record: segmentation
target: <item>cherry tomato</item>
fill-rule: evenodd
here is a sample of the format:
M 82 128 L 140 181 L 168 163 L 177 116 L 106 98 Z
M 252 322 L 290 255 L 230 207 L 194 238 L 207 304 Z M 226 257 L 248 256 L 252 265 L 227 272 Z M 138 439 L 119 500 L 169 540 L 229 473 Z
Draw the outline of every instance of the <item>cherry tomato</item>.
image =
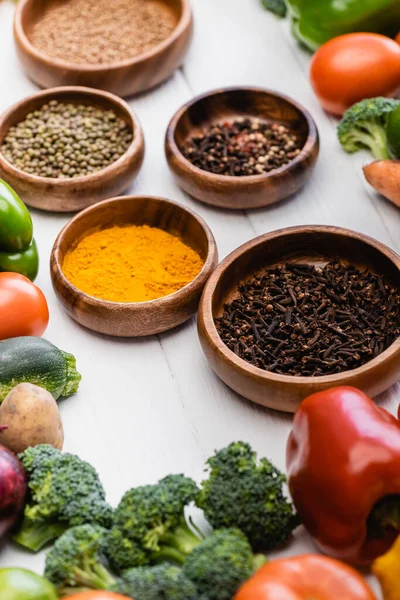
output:
M 102 591 L 89 591 L 85 592 L 82 592 L 75 594 L 66 597 L 66 600 L 125 600 L 129 597 L 118 594 L 112 592 Z
M 369 33 L 353 33 L 334 38 L 321 46 L 314 55 L 311 64 L 310 77 L 312 86 L 321 104 L 326 111 L 336 115 L 340 115 L 351 106 L 362 99 L 380 96 L 390 97 L 395 95 L 397 90 L 400 86 L 400 46 L 393 40 L 382 35 Z
M 395 39 L 396 39 L 396 41 L 399 45 L 400 43 L 400 32 L 399 32 Z
M 41 336 L 47 328 L 49 317 L 49 313 L 47 303 L 45 297 L 40 289 L 24 276 L 16 273 L 4 272 L 0 274 L 0 339 L 4 339 L 22 336 Z

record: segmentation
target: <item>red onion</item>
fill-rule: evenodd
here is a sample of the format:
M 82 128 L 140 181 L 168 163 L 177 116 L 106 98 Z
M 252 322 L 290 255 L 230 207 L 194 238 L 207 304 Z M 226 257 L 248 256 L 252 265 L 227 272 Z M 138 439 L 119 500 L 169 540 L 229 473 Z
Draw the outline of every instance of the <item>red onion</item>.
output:
M 27 488 L 27 478 L 25 470 L 16 455 L 0 444 L 0 538 L 11 529 L 20 517 L 24 507 Z

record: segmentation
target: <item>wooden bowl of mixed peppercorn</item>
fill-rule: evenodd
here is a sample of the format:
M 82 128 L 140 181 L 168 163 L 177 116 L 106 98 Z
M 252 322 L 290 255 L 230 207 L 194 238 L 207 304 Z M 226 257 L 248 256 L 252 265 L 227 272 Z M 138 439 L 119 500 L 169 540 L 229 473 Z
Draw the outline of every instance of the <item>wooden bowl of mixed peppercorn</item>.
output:
M 287 97 L 272 91 L 256 88 L 230 88 L 211 92 L 195 98 L 180 109 L 171 120 L 166 134 L 165 147 L 168 164 L 178 183 L 189 195 L 205 203 L 224 208 L 245 209 L 268 206 L 296 193 L 308 181 L 317 160 L 319 149 L 319 140 L 317 128 L 310 114 L 299 104 Z
M 123 100 L 106 92 L 78 87 L 62 87 L 39 92 L 15 104 L 0 117 L 0 176 L 12 186 L 27 205 L 43 210 L 59 212 L 75 212 L 108 197 L 119 194 L 128 188 L 140 170 L 144 156 L 144 140 L 142 128 L 136 116 Z
M 301 401 L 312 393 L 336 386 L 348 385 L 356 387 L 373 397 L 390 387 L 400 377 L 400 257 L 385 245 L 362 234 L 340 228 L 324 226 L 300 226 L 276 231 L 259 237 L 243 245 L 223 260 L 211 276 L 203 292 L 198 315 L 198 328 L 201 345 L 211 367 L 226 384 L 244 397 L 267 407 L 293 413 Z

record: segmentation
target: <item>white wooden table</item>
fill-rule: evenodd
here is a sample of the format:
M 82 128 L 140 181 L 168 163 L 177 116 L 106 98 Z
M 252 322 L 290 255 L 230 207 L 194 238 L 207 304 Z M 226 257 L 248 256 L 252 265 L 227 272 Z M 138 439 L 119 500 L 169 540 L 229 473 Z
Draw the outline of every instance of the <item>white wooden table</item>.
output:
M 190 206 L 208 222 L 216 238 L 221 258 L 249 239 L 277 228 L 301 224 L 327 224 L 347 227 L 366 233 L 400 251 L 400 210 L 374 195 L 363 180 L 361 165 L 370 158 L 365 154 L 350 156 L 342 151 L 336 139 L 335 122 L 323 112 L 313 94 L 308 79 L 309 55 L 300 49 L 292 39 L 287 26 L 262 9 L 258 0 L 192 0 L 195 16 L 195 38 L 184 67 L 158 89 L 130 102 L 143 124 L 146 141 L 146 155 L 143 168 L 130 193 L 160 195 Z M 102 337 L 80 327 L 65 314 L 52 292 L 49 273 L 49 254 L 56 236 L 69 217 L 32 211 L 41 260 L 38 284 L 46 295 L 52 316 L 45 338 L 76 356 L 78 367 L 83 376 L 79 394 L 60 403 L 66 438 L 64 449 L 77 454 L 97 467 L 112 504 L 116 505 L 124 492 L 130 487 L 153 482 L 169 473 L 184 473 L 201 481 L 204 461 L 214 450 L 239 439 L 250 442 L 257 451 L 283 469 L 286 441 L 291 425 L 290 417 L 252 405 L 228 389 L 210 370 L 201 351 L 197 337 L 195 319 L 177 330 L 153 338 L 129 341 Z M 274 89 L 293 97 L 310 110 L 318 125 L 321 138 L 321 153 L 314 175 L 308 186 L 294 198 L 268 209 L 245 212 L 229 212 L 206 207 L 189 198 L 175 185 L 166 163 L 163 147 L 165 129 L 174 112 L 193 96 L 214 88 L 234 85 L 256 85 Z M 23 74 L 14 51 L 12 35 L 13 3 L 1 0 L 0 8 L 0 111 L 35 91 L 36 87 Z M 44 555 L 29 555 L 8 543 L 0 550 L 0 566 L 23 566 L 42 572 Z M 300 527 L 293 543 L 281 554 L 287 555 L 310 551 L 314 547 Z M 381 400 L 395 413 L 400 396 L 400 386 L 394 386 Z

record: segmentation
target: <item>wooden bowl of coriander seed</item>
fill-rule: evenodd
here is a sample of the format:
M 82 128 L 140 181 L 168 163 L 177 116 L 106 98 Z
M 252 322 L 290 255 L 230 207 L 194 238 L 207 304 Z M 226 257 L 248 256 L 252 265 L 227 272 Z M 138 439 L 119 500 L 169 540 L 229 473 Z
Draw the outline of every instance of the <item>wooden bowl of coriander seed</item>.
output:
M 166 157 L 170 168 L 178 184 L 183 190 L 196 199 L 217 207 L 240 210 L 263 207 L 276 203 L 298 192 L 310 178 L 319 153 L 319 139 L 317 127 L 309 112 L 291 98 L 270 90 L 258 88 L 227 88 L 209 92 L 193 99 L 179 110 L 172 119 L 167 130 L 165 142 Z
M 258 237 L 242 245 L 223 260 L 211 275 L 204 289 L 198 312 L 198 329 L 201 345 L 209 364 L 222 381 L 242 396 L 254 402 L 279 411 L 294 412 L 301 401 L 313 393 L 337 386 L 354 386 L 373 398 L 398 381 L 400 371 L 400 256 L 380 242 L 363 234 L 338 227 L 307 225 L 278 230 Z
M 90 205 L 126 190 L 139 172 L 144 158 L 144 140 L 142 128 L 136 116 L 122 99 L 106 92 L 80 87 L 62 87 L 39 92 L 15 104 L 0 116 L 0 174 L 15 190 L 27 205 L 46 211 L 61 212 L 76 212 Z
M 15 9 L 14 37 L 19 58 L 28 77 L 43 88 L 70 85 L 86 86 L 105 90 L 121 97 L 126 97 L 143 92 L 156 86 L 168 78 L 182 63 L 191 42 L 193 31 L 193 17 L 189 0 L 114 0 L 111 4 L 106 0 L 20 0 Z
M 218 252 L 213 234 L 203 219 L 184 206 L 163 198 L 143 196 L 127 196 L 109 199 L 88 208 L 76 215 L 63 229 L 56 240 L 51 253 L 51 279 L 56 296 L 70 317 L 83 326 L 99 333 L 119 337 L 133 337 L 155 335 L 181 325 L 196 313 L 202 290 L 218 261 Z

